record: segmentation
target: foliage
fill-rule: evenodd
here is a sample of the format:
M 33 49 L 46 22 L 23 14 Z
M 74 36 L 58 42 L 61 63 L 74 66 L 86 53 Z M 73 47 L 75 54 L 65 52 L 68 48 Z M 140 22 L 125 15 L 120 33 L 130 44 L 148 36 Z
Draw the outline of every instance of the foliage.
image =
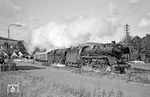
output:
M 40 48 L 39 47 L 35 47 L 34 51 L 33 52 L 33 56 L 36 52 L 40 52 Z
M 129 46 L 128 44 L 129 47 L 130 45 L 131 54 L 132 58 L 131 59 L 141 60 L 147 62 L 149 61 L 147 61 L 149 57 L 150 59 L 150 34 L 147 34 L 145 37 L 141 38 L 138 36 L 132 37 L 130 41 L 128 41 Z M 125 43 L 125 40 L 121 41 L 124 43 Z
M 27 54 L 27 50 L 26 50 L 25 46 L 24 46 L 22 41 L 19 41 L 17 44 L 18 51 L 24 54 Z
M 3 47 L 6 51 L 6 52 L 10 57 L 13 53 L 14 52 L 21 52 L 23 54 L 28 54 L 26 49 L 25 46 L 24 46 L 22 41 L 17 41 L 19 42 L 15 44 L 15 43 L 8 42 L 4 42 Z
M 3 47 L 8 53 L 8 51 L 9 46 L 8 42 L 4 42 Z
M 35 47 L 34 52 L 33 50 L 33 55 L 37 52 L 46 52 L 47 50 L 48 49 L 44 48 L 43 49 L 39 47 Z

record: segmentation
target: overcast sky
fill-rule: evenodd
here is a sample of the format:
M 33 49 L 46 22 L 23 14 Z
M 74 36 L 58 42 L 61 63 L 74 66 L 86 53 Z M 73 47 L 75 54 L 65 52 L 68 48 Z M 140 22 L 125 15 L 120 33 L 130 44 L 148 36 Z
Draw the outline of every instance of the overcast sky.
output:
M 22 28 L 12 27 L 11 28 L 11 38 L 18 39 L 24 39 L 27 34 L 31 33 L 33 29 L 36 29 L 42 27 L 46 25 L 50 22 L 65 23 L 72 21 L 77 18 L 83 17 L 90 18 L 105 18 L 110 19 L 114 24 L 115 22 L 113 21 L 119 21 L 120 25 L 125 25 L 123 24 L 127 23 L 131 25 L 131 35 L 137 35 L 142 36 L 146 34 L 144 33 L 150 33 L 150 0 L 0 0 L 0 36 L 8 37 L 6 31 L 2 31 L 5 30 L 9 24 L 16 23 L 20 23 L 24 25 Z M 120 28 L 120 33 L 123 33 L 123 28 Z

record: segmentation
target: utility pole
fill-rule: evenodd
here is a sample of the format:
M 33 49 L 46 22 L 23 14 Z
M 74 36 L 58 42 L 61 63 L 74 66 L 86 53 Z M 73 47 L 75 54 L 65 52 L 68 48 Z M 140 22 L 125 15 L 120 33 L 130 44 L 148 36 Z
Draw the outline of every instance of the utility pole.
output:
M 130 50 L 130 25 L 129 24 L 125 24 L 124 27 L 124 29 L 126 37 L 125 41 L 126 43 L 125 44 L 127 48 L 128 46 Z M 127 54 L 126 57 L 127 61 L 130 61 L 130 54 Z
M 125 31 L 124 29 L 126 36 L 126 46 L 129 47 L 130 37 L 130 25 L 128 24 L 126 24 L 124 25 L 125 29 L 124 27 Z
M 18 27 L 22 27 L 22 25 L 18 24 L 11 24 L 9 25 L 8 26 L 8 31 L 7 29 L 8 33 L 8 68 L 9 66 L 8 72 L 11 68 L 11 58 L 10 45 L 10 27 L 14 26 Z

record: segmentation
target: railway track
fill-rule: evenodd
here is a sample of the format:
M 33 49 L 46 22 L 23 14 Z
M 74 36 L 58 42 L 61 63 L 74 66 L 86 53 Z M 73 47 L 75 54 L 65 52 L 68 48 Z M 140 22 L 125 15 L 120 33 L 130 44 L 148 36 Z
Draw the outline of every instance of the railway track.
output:
M 64 66 L 64 67 L 57 67 L 57 66 L 54 66 L 54 65 L 49 67 L 52 67 L 57 69 L 70 70 L 72 71 L 73 70 L 73 71 L 90 71 L 90 72 L 94 72 L 95 71 L 95 72 L 98 72 L 98 71 L 95 70 L 95 69 L 87 68 L 86 70 L 85 68 L 74 68 L 74 67 L 68 67 L 68 66 Z M 147 69 L 142 69 L 142 68 L 131 68 L 127 70 L 127 73 L 150 73 L 150 70 Z M 99 72 L 100 72 L 100 71 Z

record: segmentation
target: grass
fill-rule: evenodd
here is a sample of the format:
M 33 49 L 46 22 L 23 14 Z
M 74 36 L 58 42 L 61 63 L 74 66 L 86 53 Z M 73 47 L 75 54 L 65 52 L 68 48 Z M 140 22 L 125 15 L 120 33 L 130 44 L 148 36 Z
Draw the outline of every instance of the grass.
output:
M 150 72 L 129 72 L 131 73 L 127 73 L 126 76 L 128 80 L 126 81 L 129 81 L 141 83 L 146 84 L 150 84 Z
M 121 88 L 111 88 L 107 87 L 103 88 L 103 87 L 99 80 L 94 82 L 92 78 L 91 81 L 88 82 L 87 80 L 82 78 L 83 76 L 82 77 L 76 76 L 73 74 L 69 72 L 61 74 L 57 74 L 62 78 L 55 79 L 56 75 L 53 73 L 49 76 L 51 76 L 51 79 L 47 79 L 46 77 L 42 77 L 36 76 L 26 72 L 20 71 L 16 71 L 14 72 L 8 72 L 0 73 L 0 97 L 9 97 L 8 95 L 7 94 L 7 84 L 12 83 L 16 83 L 20 84 L 20 92 L 16 95 L 11 95 L 10 97 L 126 97 L 124 96 L 128 93 L 126 93 L 122 90 L 119 89 Z M 112 74 L 106 74 L 105 76 L 99 73 L 84 71 L 76 69 L 72 69 L 68 71 L 79 74 L 84 75 L 85 75 L 85 78 L 88 78 L 88 76 L 94 76 L 90 78 L 96 77 L 100 78 L 104 77 L 108 77 L 111 79 L 119 79 L 127 81 L 150 84 L 150 73 L 146 72 L 131 72 L 126 74 L 120 75 L 122 74 L 116 74 L 110 75 Z M 72 85 L 74 84 L 73 80 L 68 80 L 71 79 L 78 79 L 75 81 L 78 81 L 76 85 Z M 58 80 L 65 80 L 64 83 L 58 82 Z M 63 70 L 60 68 L 56 68 L 61 70 Z M 87 82 L 89 83 L 85 83 L 85 81 Z
M 18 71 L 14 72 L 8 72 L 1 74 L 0 75 L 1 76 L 0 83 L 0 97 L 8 97 L 6 89 L 7 84 L 10 83 L 20 83 L 20 89 L 19 87 L 20 92 L 19 93 L 15 95 L 11 95 L 11 97 L 123 97 L 123 93 L 121 90 L 107 89 L 108 90 L 103 89 L 97 84 L 91 89 L 86 88 L 84 85 L 82 85 L 78 88 L 71 86 L 67 84 L 58 83 L 54 80 L 56 79 L 51 80 L 47 80 L 46 78 L 34 76 L 26 72 L 21 72 Z M 82 84 L 81 82 L 80 84 Z
M 113 74 L 113 75 L 109 73 L 94 72 L 94 71 L 90 69 L 92 68 L 81 68 L 83 69 L 77 68 L 72 68 L 74 67 L 70 68 L 72 67 L 59 68 L 51 66 L 48 65 L 50 64 L 44 63 L 43 64 L 44 66 L 48 66 L 49 68 L 53 68 L 58 70 L 62 70 L 62 69 L 70 71 L 70 72 L 79 74 L 85 76 L 100 77 L 98 78 L 106 77 L 111 79 L 115 79 L 124 80 L 128 82 L 135 82 L 145 84 L 150 84 L 150 71 L 146 72 L 148 71 L 143 72 L 136 70 L 135 71 L 137 72 L 129 72 L 125 74 Z
M 98 72 L 96 72 L 88 68 L 87 67 L 85 71 L 85 69 L 75 68 L 68 67 L 64 68 L 54 68 L 58 70 L 60 69 L 60 70 L 64 69 L 70 71 L 70 72 L 79 74 L 85 76 L 89 76 L 101 78 L 106 77 L 111 79 L 115 79 L 124 80 L 128 82 L 130 81 L 131 82 L 135 82 L 145 84 L 150 84 L 150 71 L 137 70 L 135 69 L 134 71 L 125 73 L 126 74 L 118 74 L 114 73 L 112 74 L 109 72 L 104 73 Z M 53 68 L 52 66 L 51 68 Z
M 110 72 L 105 73 L 90 71 L 79 69 L 78 68 L 72 69 L 67 68 L 64 70 L 69 70 L 70 72 L 79 74 L 83 76 L 90 76 L 98 78 L 108 77 L 106 78 L 110 79 L 114 79 L 123 80 L 129 82 L 135 82 L 145 84 L 150 84 L 150 74 L 149 70 L 148 72 L 146 71 L 140 72 L 142 71 L 137 71 L 137 70 L 132 72 L 128 72 L 124 74 L 120 74 L 112 73 L 114 74 L 108 73 Z M 62 70 L 62 68 L 54 68 L 58 70 L 60 70 L 58 69 Z

